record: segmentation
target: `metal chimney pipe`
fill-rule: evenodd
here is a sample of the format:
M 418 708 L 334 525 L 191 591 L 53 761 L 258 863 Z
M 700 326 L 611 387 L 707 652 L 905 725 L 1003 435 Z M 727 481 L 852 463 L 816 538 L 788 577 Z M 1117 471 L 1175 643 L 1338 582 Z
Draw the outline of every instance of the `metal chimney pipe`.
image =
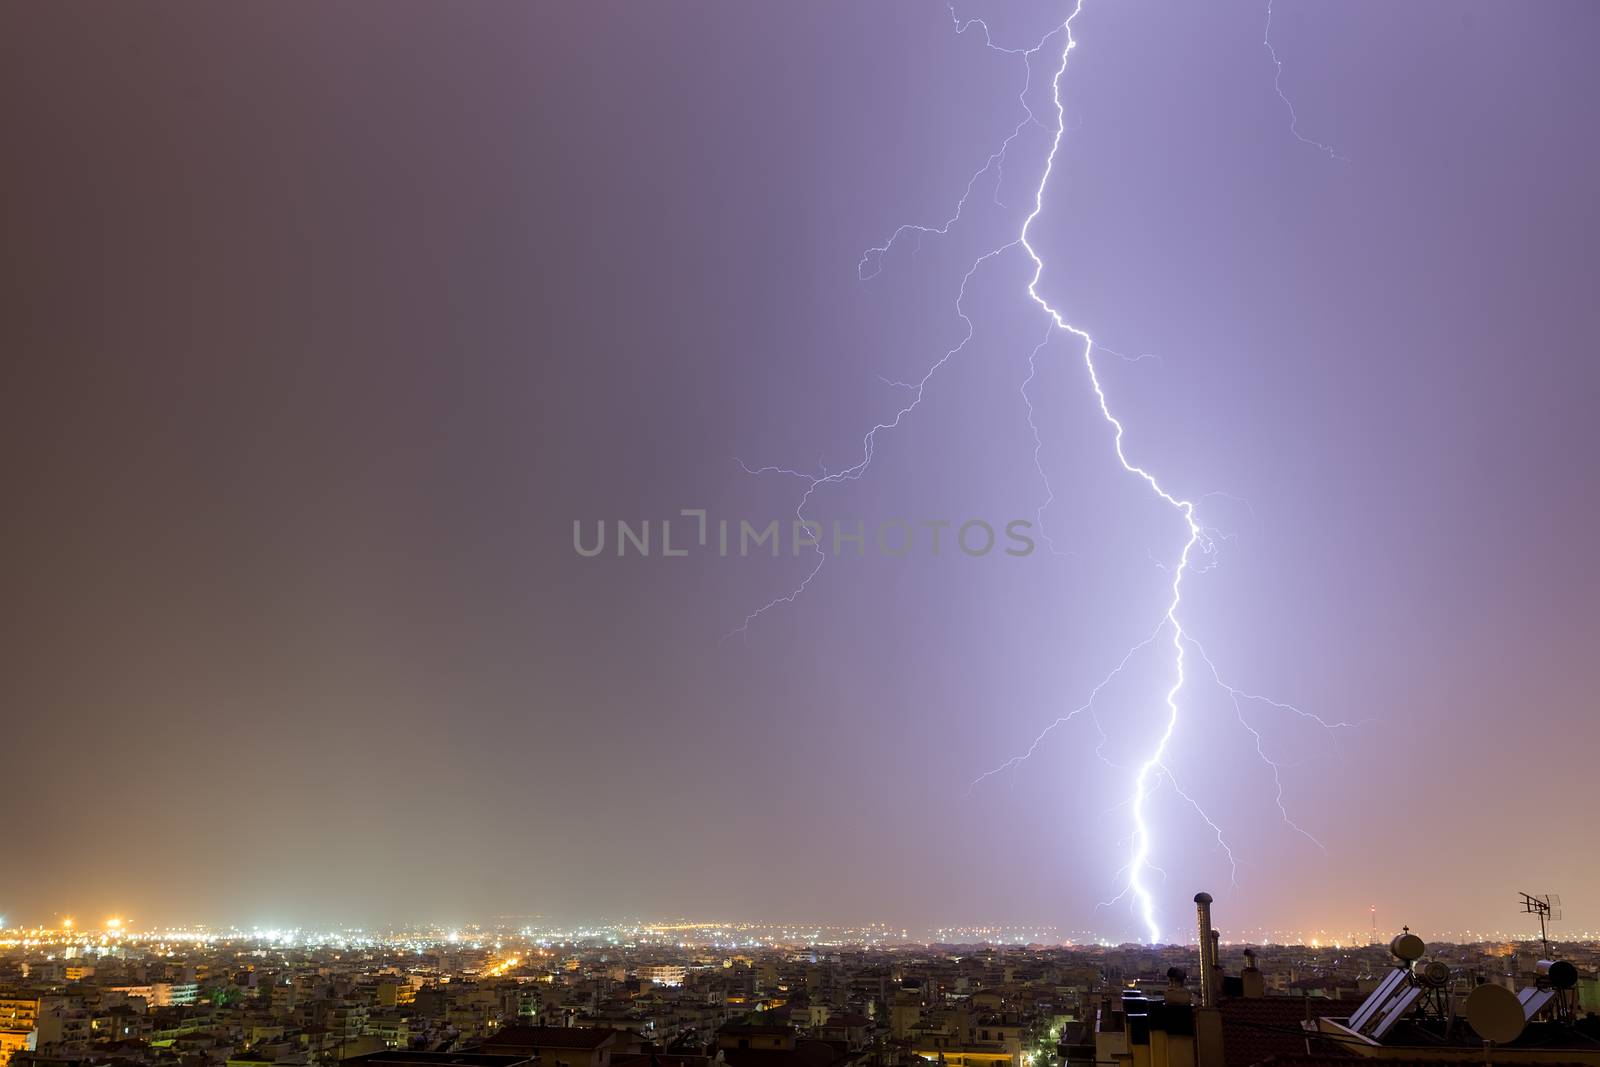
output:
M 1212 939 L 1212 950 L 1211 957 L 1213 968 L 1213 1006 L 1220 1001 L 1223 975 L 1220 960 L 1220 932 L 1213 927 L 1211 931 Z
M 1194 896 L 1197 912 L 1198 941 L 1200 958 L 1200 999 L 1202 1007 L 1211 1008 L 1216 1006 L 1218 1000 L 1216 943 L 1211 918 L 1211 906 L 1213 899 L 1209 893 L 1201 892 Z

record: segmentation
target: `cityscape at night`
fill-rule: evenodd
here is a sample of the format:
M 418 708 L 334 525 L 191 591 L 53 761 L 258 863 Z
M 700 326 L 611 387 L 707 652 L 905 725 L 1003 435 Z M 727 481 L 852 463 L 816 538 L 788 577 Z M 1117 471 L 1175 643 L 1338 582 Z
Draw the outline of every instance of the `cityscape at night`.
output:
M 1426 1062 L 1480 1062 L 1479 1034 L 1504 1022 L 1482 1006 L 1485 987 L 1508 1000 L 1518 1033 L 1487 1039 L 1504 1062 L 1596 1062 L 1600 1043 L 1600 942 L 1564 942 L 1559 955 L 1542 939 L 1427 941 L 1407 930 L 1388 941 L 1354 938 L 1344 944 L 1246 943 L 1217 934 L 1206 955 L 1192 946 L 1021 941 L 1022 928 L 946 929 L 938 940 L 920 943 L 882 925 L 802 927 L 743 923 L 663 922 L 562 929 L 525 917 L 453 929 L 367 930 L 139 930 L 131 920 L 112 916 L 97 924 L 62 918 L 54 928 L 8 930 L 0 946 L 0 1048 L 21 1064 L 207 1064 L 300 1067 L 353 1061 L 371 1067 L 511 1067 L 525 1063 L 797 1067 L 938 1063 L 998 1067 L 1035 1065 L 1245 1062 L 1320 1064 L 1357 1041 L 1371 1058 L 1407 1059 L 1420 1035 L 1432 1053 Z M 1214 930 L 1210 895 L 1196 894 L 1196 936 Z M 1525 914 L 1550 921 L 1549 898 L 1524 896 Z
M 8 145 L 0 316 L 5 484 L 0 769 L 8 816 L 0 878 L 0 1067 L 1357 1067 L 1600 1066 L 1600 819 L 1586 789 L 1600 764 L 1595 682 L 1600 379 L 1600 2 L 1460 0 L 345 0 L 339 3 L 0 2 L 0 120 Z

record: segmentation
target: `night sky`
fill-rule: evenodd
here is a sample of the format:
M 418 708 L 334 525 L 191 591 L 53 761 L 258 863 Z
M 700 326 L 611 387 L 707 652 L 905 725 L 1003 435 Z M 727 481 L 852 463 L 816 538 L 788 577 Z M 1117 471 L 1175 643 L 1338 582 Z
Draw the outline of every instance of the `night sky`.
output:
M 899 241 L 865 282 L 857 260 L 902 224 L 943 225 L 974 172 L 1023 118 L 1024 61 L 958 32 L 942 4 L 553 3 L 0 6 L 4 532 L 1 769 L 8 812 L 0 910 L 13 923 L 123 912 L 143 922 L 372 923 L 532 914 L 954 923 L 1024 920 L 1121 939 L 1142 936 L 1117 874 L 1129 850 L 1128 774 L 1158 730 L 1172 663 L 1152 646 L 1087 715 L 1060 727 L 1016 770 L 967 788 L 1071 708 L 1159 621 L 1183 524 L 1119 467 L 1071 336 L 1041 349 L 1029 393 L 1053 500 L 1042 519 L 1060 554 L 831 558 L 803 594 L 726 640 L 750 611 L 796 588 L 812 558 L 771 557 L 580 558 L 573 521 L 791 517 L 805 482 L 740 466 L 836 471 L 862 461 L 862 433 L 906 405 L 906 388 L 965 335 L 955 295 L 974 258 L 1017 237 L 1049 150 L 1059 36 L 1035 57 L 1028 125 L 946 235 Z M 1230 684 L 1354 726 L 1328 734 L 1290 710 L 1246 703 L 1282 790 L 1223 692 L 1192 664 L 1170 766 L 1238 856 L 1238 888 L 1213 833 L 1171 788 L 1150 795 L 1155 902 L 1177 938 L 1196 889 L 1214 892 L 1220 929 L 1365 930 L 1368 910 L 1424 933 L 1519 928 L 1518 890 L 1562 892 L 1570 932 L 1600 929 L 1591 781 L 1600 744 L 1594 697 L 1597 336 L 1599 8 L 1587 3 L 1277 2 L 1272 36 L 1303 142 L 1275 88 L 1261 5 L 1086 0 L 1062 92 L 1066 132 L 1032 232 L 1049 301 L 1116 353 L 1096 357 L 1130 457 L 1200 506 L 1218 541 L 1185 588 L 1184 619 Z M 820 520 L 1031 519 L 1046 498 L 1021 388 L 1047 321 L 1025 293 L 1033 265 L 1015 248 L 989 259 L 967 286 L 973 333 L 855 480 L 818 489 L 807 510 Z M 1033 2 L 985 9 L 996 45 L 1029 48 L 1071 8 Z

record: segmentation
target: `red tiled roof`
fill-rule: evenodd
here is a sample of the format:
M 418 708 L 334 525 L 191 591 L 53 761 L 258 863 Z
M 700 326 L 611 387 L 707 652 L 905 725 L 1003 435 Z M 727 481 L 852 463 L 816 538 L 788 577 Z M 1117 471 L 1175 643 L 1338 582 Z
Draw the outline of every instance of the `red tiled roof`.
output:
M 1219 1004 L 1223 1030 L 1224 1058 L 1226 1067 L 1253 1067 L 1271 1058 L 1307 1054 L 1307 1036 L 1315 1040 L 1315 1035 L 1303 1034 L 1300 1023 L 1311 1018 L 1347 1016 L 1360 1005 L 1355 1002 L 1292 996 L 1265 996 L 1223 999 Z

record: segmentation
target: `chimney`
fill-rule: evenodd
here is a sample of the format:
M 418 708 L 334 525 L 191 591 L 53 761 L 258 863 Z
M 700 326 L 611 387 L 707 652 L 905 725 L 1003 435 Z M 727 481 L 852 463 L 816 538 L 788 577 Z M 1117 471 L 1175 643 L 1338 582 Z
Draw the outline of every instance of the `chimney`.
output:
M 1220 932 L 1213 927 L 1211 932 L 1212 940 L 1212 948 L 1211 957 L 1213 969 L 1213 1006 L 1216 1006 L 1227 993 L 1228 988 L 1223 967 L 1221 963 Z
M 1210 894 L 1202 891 L 1194 896 L 1197 912 L 1198 941 L 1200 958 L 1200 1005 L 1209 1009 L 1217 1005 L 1219 991 L 1217 987 L 1217 945 L 1211 919 L 1211 906 L 1213 899 Z
M 1218 1005 L 1220 997 L 1220 971 L 1218 967 L 1218 939 L 1211 921 L 1211 906 L 1213 899 L 1210 894 L 1202 892 L 1193 897 L 1197 908 L 1198 939 L 1200 958 L 1200 996 L 1198 1005 L 1193 1009 L 1195 1067 L 1224 1067 L 1225 1061 L 1221 1015 Z
M 1257 964 L 1256 954 L 1253 948 L 1246 948 L 1244 952 L 1245 964 L 1241 975 L 1243 995 L 1248 998 L 1258 998 L 1264 996 L 1264 978 Z
M 1165 991 L 1165 1002 L 1170 1005 L 1192 1005 L 1192 997 L 1190 991 L 1185 987 L 1187 972 L 1181 967 L 1170 967 L 1167 972 L 1169 983 L 1168 987 Z

